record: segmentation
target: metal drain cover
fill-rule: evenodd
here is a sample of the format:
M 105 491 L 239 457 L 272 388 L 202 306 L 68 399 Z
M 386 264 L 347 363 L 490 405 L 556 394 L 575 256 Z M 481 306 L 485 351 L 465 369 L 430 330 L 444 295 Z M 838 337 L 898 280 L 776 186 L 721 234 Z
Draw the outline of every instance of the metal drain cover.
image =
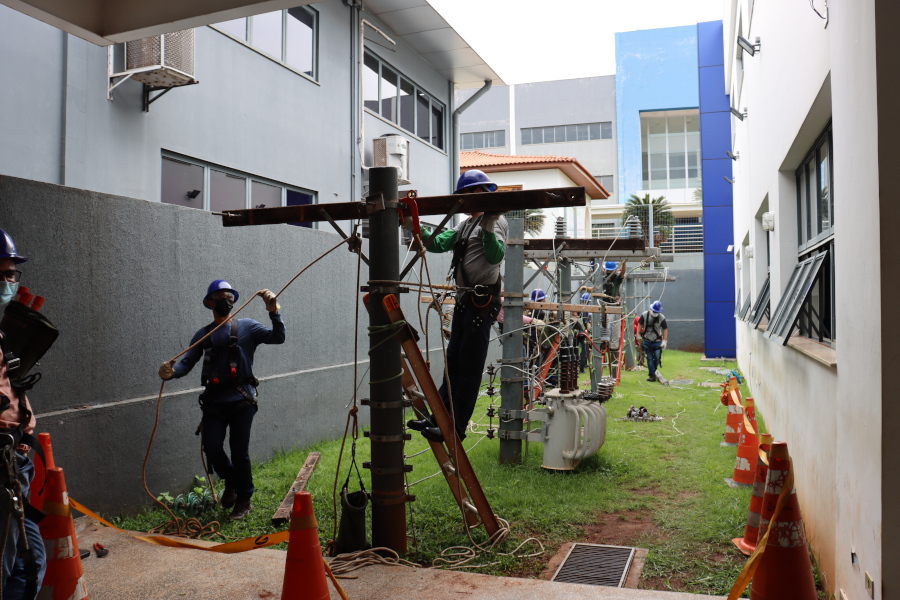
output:
M 693 379 L 676 379 L 670 381 L 671 386 L 672 385 L 681 386 L 690 385 L 693 383 Z
M 553 577 L 551 581 L 614 587 L 622 587 L 626 579 L 636 548 L 582 543 L 575 543 Z

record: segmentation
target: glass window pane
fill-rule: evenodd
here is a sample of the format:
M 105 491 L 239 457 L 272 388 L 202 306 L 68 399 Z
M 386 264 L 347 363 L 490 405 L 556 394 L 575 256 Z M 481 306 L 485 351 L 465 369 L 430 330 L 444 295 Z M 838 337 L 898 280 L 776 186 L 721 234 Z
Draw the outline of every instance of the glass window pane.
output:
M 682 115 L 677 117 L 671 117 L 667 118 L 668 128 L 669 175 L 669 188 L 676 189 L 685 188 L 687 183 L 686 177 L 685 136 L 685 119 Z
M 251 208 L 268 208 L 281 206 L 281 187 L 276 186 L 256 181 L 251 181 Z
M 543 128 L 531 128 L 532 138 L 532 144 L 539 144 L 543 143 Z
M 667 189 L 667 184 L 666 128 L 666 118 L 648 118 L 648 125 L 649 160 L 650 174 L 650 189 Z
M 801 166 L 797 174 L 798 211 L 797 214 L 798 240 L 798 245 L 802 246 L 807 241 L 805 224 L 806 218 L 806 184 L 805 167 Z
M 649 119 L 641 119 L 641 140 L 642 162 L 642 190 L 649 190 L 649 158 L 648 125 Z
M 392 69 L 386 65 L 382 64 L 381 75 L 381 115 L 390 121 L 396 122 L 397 85 L 398 79 L 397 73 Z
M 555 126 L 554 129 L 554 139 L 558 142 L 562 142 L 566 141 L 566 126 Z
M 247 18 L 240 18 L 216 24 L 214 26 L 245 42 L 247 38 Z
M 590 132 L 589 139 L 592 140 L 597 140 L 601 139 L 601 134 L 600 123 L 589 124 L 589 134 Z
M 831 226 L 831 210 L 830 187 L 830 168 L 829 145 L 826 137 L 825 143 L 818 149 L 819 173 L 819 181 L 818 185 L 820 197 L 819 224 L 819 232 L 828 230 Z
M 495 131 L 495 141 L 496 147 L 506 147 L 505 136 L 505 130 Z
M 600 176 L 599 180 L 601 184 L 610 194 L 614 194 L 613 185 L 613 175 L 608 175 L 606 176 Z
M 528 145 L 532 144 L 532 140 L 531 129 L 521 129 L 521 145 Z
M 378 73 L 379 65 L 378 61 L 371 55 L 366 53 L 364 57 L 363 82 L 363 86 L 364 104 L 365 108 L 377 113 L 379 107 L 378 97 L 379 77 Z
M 687 187 L 694 188 L 701 186 L 701 163 L 700 136 L 699 132 L 690 132 L 690 124 L 688 124 L 688 131 L 686 135 L 688 178 Z
M 689 115 L 685 117 L 685 132 L 694 132 L 699 133 L 700 130 L 699 115 Z
M 432 134 L 431 143 L 436 147 L 442 149 L 444 148 L 444 130 L 443 107 L 434 102 L 432 105 L 432 128 L 431 130 Z
M 420 91 L 417 96 L 417 113 L 416 117 L 417 121 L 417 136 L 428 142 L 430 136 L 429 133 L 430 114 L 429 99 L 427 95 Z
M 287 64 L 312 77 L 314 76 L 314 47 L 315 13 L 303 7 L 296 7 L 287 10 L 287 53 L 286 60 Z
M 408 81 L 401 78 L 400 85 L 399 123 L 402 128 L 408 131 L 413 132 L 415 128 L 415 90 L 413 85 Z
M 294 190 L 288 189 L 286 192 L 286 206 L 293 206 L 313 204 L 313 195 Z M 290 224 L 297 226 L 301 226 L 309 228 L 312 228 L 312 222 L 296 222 Z
M 479 132 L 472 134 L 473 138 L 473 147 L 476 149 L 480 149 L 484 148 L 484 133 Z
M 577 141 L 586 141 L 590 139 L 589 125 L 585 124 L 577 125 Z
M 484 148 L 491 148 L 495 147 L 494 140 L 494 132 L 484 132 Z
M 280 60 L 282 59 L 282 11 L 272 12 L 254 16 L 251 21 L 252 29 L 252 33 L 251 44 L 260 50 Z
M 574 125 L 567 125 L 566 128 L 566 141 L 577 141 L 577 127 Z
M 565 141 L 563 140 L 555 140 L 555 127 L 543 127 L 542 130 L 543 143 L 553 143 L 556 141 Z
M 612 129 L 611 122 L 600 122 L 601 132 L 601 139 L 612 139 Z
M 203 209 L 203 179 L 204 167 L 164 157 L 162 157 L 162 173 L 161 202 L 199 209 Z
M 815 157 L 811 157 L 806 166 L 808 175 L 807 190 L 808 195 L 807 200 L 807 219 L 806 223 L 807 231 L 806 235 L 807 239 L 811 239 L 817 235 L 818 208 L 818 191 L 816 167 Z
M 470 150 L 474 148 L 473 134 L 470 133 L 466 134 L 461 134 L 460 139 L 460 144 L 461 150 Z
M 245 208 L 245 200 L 246 182 L 245 178 L 212 169 L 210 173 L 210 210 L 214 212 L 220 212 L 224 210 L 239 209 Z

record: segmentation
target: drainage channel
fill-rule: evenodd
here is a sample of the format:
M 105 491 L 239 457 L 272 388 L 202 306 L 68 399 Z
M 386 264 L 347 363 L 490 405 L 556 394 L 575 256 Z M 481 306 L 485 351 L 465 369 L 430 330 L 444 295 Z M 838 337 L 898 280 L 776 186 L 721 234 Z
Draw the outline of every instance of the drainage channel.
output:
M 625 581 L 636 551 L 636 548 L 628 547 L 581 543 L 575 543 L 553 577 L 551 581 L 614 587 L 622 587 Z

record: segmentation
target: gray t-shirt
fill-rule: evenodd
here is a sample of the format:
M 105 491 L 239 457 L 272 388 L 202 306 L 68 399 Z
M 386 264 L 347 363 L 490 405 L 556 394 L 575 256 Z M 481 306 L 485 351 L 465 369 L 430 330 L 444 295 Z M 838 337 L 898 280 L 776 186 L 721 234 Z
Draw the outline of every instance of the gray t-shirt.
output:
M 498 281 L 500 273 L 500 263 L 492 266 L 484 256 L 482 241 L 483 229 L 479 226 L 475 226 L 470 233 L 465 255 L 462 260 L 461 265 L 463 277 L 467 286 L 482 285 L 491 285 Z M 507 242 L 509 229 L 508 222 L 502 215 L 497 221 L 493 231 L 497 237 L 505 246 Z M 471 216 L 455 227 L 456 235 L 462 235 L 463 231 L 469 228 Z M 459 280 L 456 284 L 463 284 Z

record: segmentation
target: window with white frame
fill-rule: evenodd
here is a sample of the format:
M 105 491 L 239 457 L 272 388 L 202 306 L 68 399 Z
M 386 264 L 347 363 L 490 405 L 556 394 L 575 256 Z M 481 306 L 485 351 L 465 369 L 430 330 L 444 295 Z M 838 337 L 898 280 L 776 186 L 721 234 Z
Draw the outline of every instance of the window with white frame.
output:
M 166 152 L 162 155 L 161 176 L 161 202 L 216 212 L 227 210 L 316 204 L 316 192 L 270 180 L 190 158 Z M 313 227 L 311 222 L 299 222 L 292 225 Z
M 598 122 L 594 123 L 526 128 L 521 129 L 521 145 L 599 140 L 607 140 L 612 138 L 612 122 Z
M 317 79 L 318 13 L 306 5 L 253 16 L 241 18 L 211 25 L 215 28 L 244 43 L 266 55 L 313 79 Z
M 465 133 L 460 135 L 460 144 L 461 150 L 467 150 L 489 148 L 505 147 L 505 130 L 497 130 L 495 131 Z
M 372 113 L 380 116 L 413 135 L 439 149 L 444 151 L 444 105 L 408 79 L 400 72 L 367 51 L 364 55 L 363 84 L 363 95 L 364 107 Z
M 698 110 L 648 113 L 641 113 L 642 182 L 644 190 L 696 188 L 700 185 L 701 173 L 700 125 Z
M 594 176 L 607 192 L 612 195 L 616 192 L 613 188 L 614 184 L 614 175 L 596 175 Z
M 798 263 L 778 306 L 773 313 L 766 335 L 777 338 L 785 345 L 795 328 L 801 336 L 834 346 L 836 339 L 835 267 L 833 173 L 833 153 L 832 128 L 830 122 L 795 173 L 798 209 Z

